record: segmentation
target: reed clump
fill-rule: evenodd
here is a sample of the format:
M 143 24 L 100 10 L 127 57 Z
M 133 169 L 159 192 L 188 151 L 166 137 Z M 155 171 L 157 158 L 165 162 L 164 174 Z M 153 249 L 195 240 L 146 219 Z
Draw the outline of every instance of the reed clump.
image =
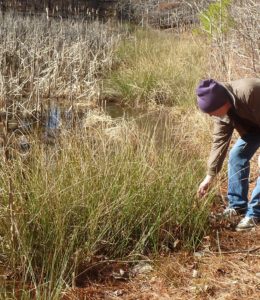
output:
M 122 40 L 117 51 L 117 59 L 118 67 L 110 72 L 107 79 L 104 83 L 104 97 L 124 104 L 136 106 L 146 106 L 150 104 L 177 105 L 189 106 L 193 98 L 194 90 L 199 78 L 205 76 L 208 61 L 204 59 L 205 50 L 200 41 L 193 39 L 192 35 L 188 33 L 183 34 L 181 37 L 175 33 L 166 31 L 165 32 L 149 29 L 137 29 L 131 38 Z
M 185 149 L 174 136 L 172 115 L 169 114 L 162 119 L 163 126 L 159 128 L 157 123 L 141 128 L 133 121 L 127 122 L 123 119 L 113 123 L 89 126 L 85 129 L 79 130 L 72 135 L 65 132 L 61 135 L 58 143 L 51 148 L 38 141 L 33 144 L 26 159 L 20 157 L 18 152 L 16 159 L 1 162 L 0 178 L 1 182 L 1 204 L 0 208 L 1 220 L 0 230 L 1 238 L 1 262 L 15 274 L 18 282 L 23 282 L 24 286 L 22 294 L 29 290 L 26 282 L 30 282 L 30 288 L 39 299 L 58 299 L 62 289 L 76 282 L 78 266 L 89 261 L 94 257 L 101 254 L 110 258 L 121 258 L 132 259 L 151 252 L 155 253 L 163 249 L 174 250 L 176 245 L 191 248 L 196 247 L 206 229 L 209 202 L 197 203 L 195 195 L 198 179 L 203 174 L 204 166 L 198 159 L 198 148 L 191 153 L 189 148 Z M 121 128 L 114 131 L 114 137 L 108 138 L 108 129 Z M 15 283 L 9 292 L 9 296 L 14 295 L 16 288 Z M 8 296 L 8 288 L 4 291 Z M 115 133 L 121 137 L 115 138 Z

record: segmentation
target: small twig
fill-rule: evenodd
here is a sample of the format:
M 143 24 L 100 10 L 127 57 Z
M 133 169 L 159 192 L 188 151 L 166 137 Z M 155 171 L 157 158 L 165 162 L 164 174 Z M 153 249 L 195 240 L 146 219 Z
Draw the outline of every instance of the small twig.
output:
M 220 255 L 224 252 L 221 251 L 220 242 L 219 236 L 219 232 L 217 229 L 217 240 L 218 252 Z
M 210 253 L 214 254 L 228 254 L 243 253 L 250 253 L 255 252 L 259 250 L 260 250 L 260 246 L 258 246 L 258 247 L 250 249 L 246 249 L 248 250 L 244 249 L 231 251 L 214 251 Z

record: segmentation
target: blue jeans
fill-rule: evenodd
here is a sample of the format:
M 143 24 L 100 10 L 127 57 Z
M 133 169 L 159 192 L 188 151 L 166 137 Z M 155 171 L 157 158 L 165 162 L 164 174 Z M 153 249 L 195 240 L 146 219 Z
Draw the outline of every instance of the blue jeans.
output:
M 229 155 L 228 170 L 228 193 L 229 207 L 231 208 L 240 209 L 245 211 L 247 217 L 255 217 L 260 218 L 260 176 L 258 177 L 256 185 L 252 193 L 251 202 L 248 201 L 249 178 L 250 168 L 250 160 L 254 154 L 260 146 L 260 134 L 254 133 L 247 133 L 243 138 L 239 138 L 231 150 Z

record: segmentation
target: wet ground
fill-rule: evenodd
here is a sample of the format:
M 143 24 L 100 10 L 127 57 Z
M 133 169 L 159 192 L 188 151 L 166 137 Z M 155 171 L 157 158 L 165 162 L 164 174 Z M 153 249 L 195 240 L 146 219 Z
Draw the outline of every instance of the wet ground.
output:
M 62 132 L 73 134 L 74 128 L 82 129 L 92 125 L 94 128 L 102 123 L 102 127 L 117 127 L 116 122 L 122 121 L 134 124 L 152 134 L 156 133 L 158 138 L 169 120 L 169 113 L 166 109 L 162 110 L 158 109 L 153 110 L 135 109 L 127 107 L 123 107 L 113 103 L 99 107 L 92 104 L 80 103 L 71 103 L 68 101 L 62 101 L 58 100 L 45 100 L 39 109 L 32 110 L 18 107 L 9 109 L 8 111 L 0 110 L 0 146 L 7 148 L 11 144 L 22 153 L 26 153 L 30 147 L 30 136 L 36 134 L 40 141 L 49 145 L 54 145 Z

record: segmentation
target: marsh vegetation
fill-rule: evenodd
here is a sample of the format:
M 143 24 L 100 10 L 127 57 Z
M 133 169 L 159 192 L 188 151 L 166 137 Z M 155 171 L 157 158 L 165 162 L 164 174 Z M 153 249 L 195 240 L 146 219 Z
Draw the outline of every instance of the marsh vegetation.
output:
M 255 63 L 255 49 L 241 46 L 240 51 L 230 52 L 223 65 L 220 60 L 223 48 L 214 45 L 226 46 L 228 32 L 223 32 L 222 39 L 212 33 L 211 37 L 189 31 L 182 33 L 171 31 L 164 32 L 148 28 L 140 28 L 128 24 L 88 22 L 83 20 L 47 20 L 43 17 L 22 17 L 5 14 L 2 18 L 0 56 L 1 69 L 0 80 L 1 113 L 0 226 L 0 291 L 2 299 L 60 299 L 64 290 L 75 287 L 83 265 L 87 268 L 96 260 L 122 259 L 133 262 L 161 252 L 167 252 L 179 249 L 196 249 L 207 230 L 209 209 L 215 191 L 201 202 L 196 201 L 197 186 L 205 171 L 205 159 L 210 142 L 209 133 L 212 125 L 195 108 L 194 89 L 199 78 L 209 76 L 226 80 L 245 73 L 245 68 L 239 70 L 235 56 L 244 52 L 244 64 L 249 75 L 259 72 Z M 55 101 L 56 105 L 66 105 L 67 112 L 72 113 L 72 126 L 66 126 L 66 120 L 55 128 L 54 142 L 49 145 L 42 137 L 41 126 L 46 126 L 42 118 L 46 102 Z M 139 113 L 113 118 L 108 115 L 106 108 L 110 104 L 133 108 Z M 22 130 L 19 121 L 25 114 L 31 122 L 36 124 L 36 130 Z M 21 137 L 26 137 L 28 147 L 21 147 Z M 79 120 L 78 113 L 79 107 L 83 108 Z

